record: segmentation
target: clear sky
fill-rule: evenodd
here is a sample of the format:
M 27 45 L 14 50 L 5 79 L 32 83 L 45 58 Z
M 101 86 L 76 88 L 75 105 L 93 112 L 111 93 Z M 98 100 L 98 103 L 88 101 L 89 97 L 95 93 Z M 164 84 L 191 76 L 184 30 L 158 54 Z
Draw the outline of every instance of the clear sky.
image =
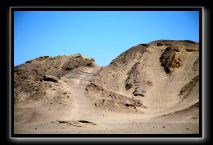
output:
M 80 53 L 85 56 L 94 58 L 98 65 L 105 66 L 109 64 L 113 59 L 126 50 L 133 46 L 143 43 L 147 43 L 156 40 L 164 39 L 173 40 L 190 40 L 199 42 L 199 11 L 15 11 L 14 16 L 14 65 L 25 63 L 25 61 L 38 57 L 48 55 L 48 56 L 67 55 L 78 53 Z

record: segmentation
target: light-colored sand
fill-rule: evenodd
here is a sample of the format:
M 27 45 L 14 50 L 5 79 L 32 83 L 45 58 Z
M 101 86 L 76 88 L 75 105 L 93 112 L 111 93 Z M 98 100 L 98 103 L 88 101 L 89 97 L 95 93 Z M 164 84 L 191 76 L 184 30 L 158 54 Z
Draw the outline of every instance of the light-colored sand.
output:
M 59 83 L 60 87 L 55 86 L 54 82 L 49 82 L 53 87 L 46 91 L 49 93 L 46 96 L 48 99 L 36 103 L 26 104 L 19 105 L 15 107 L 15 133 L 19 134 L 24 133 L 38 134 L 42 133 L 75 134 L 92 134 L 101 133 L 106 134 L 110 133 L 129 134 L 135 133 L 138 134 L 171 134 L 199 133 L 198 123 L 199 125 L 198 117 L 198 113 L 191 111 L 191 114 L 186 112 L 185 115 L 183 111 L 181 118 L 179 118 L 176 116 L 171 116 L 171 118 L 166 120 L 164 117 L 153 118 L 152 120 L 153 115 L 146 114 L 140 113 L 123 113 L 107 111 L 107 110 L 104 111 L 97 108 L 90 101 L 85 91 L 85 87 L 88 83 L 88 80 L 101 68 L 90 69 L 92 68 L 80 68 L 76 74 L 78 73 L 78 77 L 72 78 L 71 74 L 68 74 L 62 78 Z M 62 94 L 62 90 L 66 92 L 71 96 L 68 98 L 61 99 L 54 97 L 57 91 Z M 78 123 L 77 120 L 84 120 L 89 121 L 95 123 L 95 125 L 90 123 Z M 64 123 L 60 123 L 59 121 L 64 121 Z M 24 119 L 22 122 L 19 118 Z M 196 116 L 194 120 L 193 116 Z M 52 90 L 54 88 L 57 90 Z
M 119 67 L 111 65 L 106 67 L 92 66 L 77 67 L 66 72 L 59 80 L 59 82 L 45 81 L 41 81 L 45 93 L 36 100 L 30 98 L 26 101 L 21 101 L 14 104 L 14 134 L 39 134 L 43 133 L 48 134 L 199 134 L 199 81 L 192 82 L 199 75 L 199 71 L 193 69 L 195 63 L 199 56 L 197 51 L 188 52 L 184 49 L 179 52 L 174 52 L 178 55 L 184 55 L 184 60 L 180 68 L 174 68 L 173 72 L 169 74 L 166 73 L 159 59 L 168 46 L 164 45 L 156 47 L 156 45 L 150 45 L 141 57 L 139 54 L 142 49 L 141 46 L 137 46 L 125 55 L 124 59 L 130 59 L 122 64 L 123 58 L 119 56 L 116 63 L 122 63 Z M 134 90 L 138 87 L 144 89 L 144 96 L 134 96 Z M 19 99 L 26 98 L 29 94 L 20 92 L 18 95 Z M 133 84 L 131 88 L 127 90 L 125 87 L 127 80 Z M 62 62 L 54 61 L 59 63 L 59 70 L 62 70 L 62 65 L 67 61 Z M 186 87 L 184 94 L 180 95 L 181 90 Z M 180 48 L 183 47 L 181 42 Z

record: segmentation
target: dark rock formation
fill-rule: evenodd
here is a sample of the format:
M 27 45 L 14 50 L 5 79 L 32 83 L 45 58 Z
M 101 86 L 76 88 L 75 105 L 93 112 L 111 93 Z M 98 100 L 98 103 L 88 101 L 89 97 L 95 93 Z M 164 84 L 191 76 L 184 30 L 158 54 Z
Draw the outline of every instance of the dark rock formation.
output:
M 57 77 L 49 75 L 45 75 L 44 77 L 43 75 L 43 80 L 46 81 L 58 82 L 59 80 Z

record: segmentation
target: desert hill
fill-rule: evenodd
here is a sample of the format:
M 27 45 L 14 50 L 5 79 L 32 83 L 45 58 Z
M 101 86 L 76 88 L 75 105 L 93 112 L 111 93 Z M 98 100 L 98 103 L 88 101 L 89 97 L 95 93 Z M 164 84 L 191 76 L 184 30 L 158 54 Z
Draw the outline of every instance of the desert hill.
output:
M 98 66 L 93 59 L 84 57 L 79 54 L 68 56 L 62 56 L 52 57 L 46 56 L 27 61 L 26 63 L 14 67 L 14 117 L 15 133 L 198 133 L 199 129 L 199 50 L 199 44 L 195 42 L 186 40 L 181 41 L 167 40 L 158 40 L 146 44 L 142 44 L 132 47 L 115 58 L 108 66 L 104 67 Z M 179 126 L 178 130 L 175 126 Z M 164 126 L 163 128 L 158 126 Z

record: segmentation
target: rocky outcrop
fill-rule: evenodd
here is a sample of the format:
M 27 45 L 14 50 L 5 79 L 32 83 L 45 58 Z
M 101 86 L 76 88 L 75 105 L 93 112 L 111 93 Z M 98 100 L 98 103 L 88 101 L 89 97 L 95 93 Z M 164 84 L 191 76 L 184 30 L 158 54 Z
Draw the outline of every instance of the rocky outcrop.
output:
M 60 79 L 54 76 L 48 75 L 44 75 L 46 76 L 43 76 L 42 80 L 47 81 L 58 82 L 59 80 Z
M 83 90 L 85 91 L 88 96 L 87 97 L 94 101 L 95 106 L 116 111 L 122 109 L 127 111 L 132 110 L 137 111 L 141 109 L 148 109 L 156 111 L 174 106 L 180 102 L 184 102 L 185 98 L 190 98 L 191 103 L 198 101 L 199 92 L 198 94 L 199 70 L 199 44 L 191 41 L 158 40 L 145 44 L 140 44 L 130 48 L 114 59 L 108 66 L 99 68 L 96 73 L 92 75 L 91 79 L 85 79 L 91 74 L 85 74 L 81 73 L 79 68 L 83 67 L 90 68 L 97 67 L 93 59 L 86 58 L 79 54 L 68 56 L 63 56 L 51 57 L 47 56 L 36 58 L 14 68 L 14 92 L 16 100 L 22 101 L 31 98 L 39 99 L 46 94 L 45 89 L 52 83 L 59 86 L 60 84 L 59 78 L 66 76 L 66 82 L 69 83 L 69 79 L 78 80 L 83 78 L 89 82 Z
M 140 44 L 131 48 L 124 52 L 112 61 L 108 66 L 104 67 L 98 72 L 93 80 L 91 80 L 94 86 L 98 86 L 103 89 L 96 89 L 97 92 L 104 92 L 105 90 L 109 90 L 113 92 L 119 92 L 123 94 L 127 94 L 127 96 L 143 100 L 143 105 L 147 106 L 147 108 L 156 110 L 168 108 L 168 106 L 174 106 L 178 103 L 184 98 L 191 98 L 191 103 L 196 102 L 199 94 L 196 91 L 198 86 L 192 85 L 189 87 L 184 87 L 187 79 L 188 81 L 192 81 L 192 79 L 198 75 L 199 63 L 199 44 L 195 42 L 186 40 L 179 41 L 171 40 L 159 40 L 144 44 Z M 189 92 L 185 95 L 188 97 L 180 97 L 178 92 Z M 87 89 L 88 93 L 94 89 Z
M 58 82 L 60 77 L 62 77 L 71 71 L 72 69 L 80 67 L 91 67 L 96 66 L 94 59 L 86 58 L 82 56 L 79 54 L 74 54 L 76 55 L 64 56 L 51 57 L 49 56 L 44 56 L 30 60 L 25 63 L 14 67 L 14 94 L 16 102 L 23 101 L 29 98 L 37 100 L 41 99 L 43 95 L 44 96 L 46 87 L 45 82 L 48 81 L 54 82 Z
M 197 77 L 194 77 L 191 81 L 181 88 L 179 95 L 184 97 L 188 95 L 192 90 L 195 86 L 196 85 L 198 85 L 199 80 L 199 76 L 195 76 Z

